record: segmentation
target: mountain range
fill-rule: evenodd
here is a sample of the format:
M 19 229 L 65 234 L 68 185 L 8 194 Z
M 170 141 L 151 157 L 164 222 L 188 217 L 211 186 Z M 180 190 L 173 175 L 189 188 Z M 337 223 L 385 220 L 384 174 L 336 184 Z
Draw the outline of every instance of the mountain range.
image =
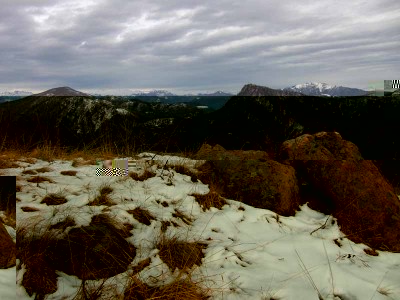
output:
M 314 82 L 307 82 L 309 83 L 298 84 L 281 89 L 272 89 L 268 87 L 251 84 L 246 84 L 238 94 L 240 96 L 244 95 L 249 96 L 299 96 L 301 95 L 316 96 L 335 97 L 340 96 L 361 96 L 366 95 L 369 93 L 361 89 L 341 86 L 333 86 L 326 83 Z M 194 96 L 207 97 L 226 97 L 233 96 L 234 94 L 221 91 L 207 93 L 187 94 L 180 95 L 164 90 L 154 89 L 156 90 L 144 91 L 138 91 L 127 94 L 127 96 L 154 97 Z M 91 94 L 80 92 L 68 87 L 60 87 L 45 91 L 35 95 L 60 96 L 90 96 L 104 96 L 101 93 Z M 10 92 L 0 92 L 0 96 L 20 97 L 32 95 L 34 93 L 27 91 L 17 91 Z
M 10 91 L 0 92 L 0 96 L 6 96 L 15 97 L 28 96 L 33 94 L 32 92 L 24 91 L 14 90 L 16 91 Z
M 304 96 L 304 94 L 295 91 L 287 90 L 282 90 L 272 89 L 268 87 L 251 84 L 246 84 L 241 90 L 238 94 L 238 96 Z
M 291 91 L 300 93 L 305 95 L 312 96 L 325 96 L 329 97 L 348 96 L 362 96 L 367 95 L 368 92 L 360 89 L 340 86 L 332 86 L 325 83 L 313 82 L 308 82 L 310 83 L 299 84 L 283 89 L 285 91 Z

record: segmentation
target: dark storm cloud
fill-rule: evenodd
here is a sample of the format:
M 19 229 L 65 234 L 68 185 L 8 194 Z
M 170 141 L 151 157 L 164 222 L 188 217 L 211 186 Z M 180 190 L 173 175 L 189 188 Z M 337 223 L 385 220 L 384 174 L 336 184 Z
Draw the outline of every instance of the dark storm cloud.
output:
M 400 62 L 399 58 L 400 40 L 400 5 L 396 0 L 354 1 L 293 1 L 148 1 L 98 0 L 80 1 L 76 0 L 10 1 L 0 0 L 0 90 L 18 88 L 24 88 L 38 91 L 56 86 L 67 85 L 83 90 L 164 88 L 179 91 L 224 89 L 236 92 L 246 83 L 251 82 L 278 88 L 311 80 L 367 88 L 368 82 L 399 78 Z

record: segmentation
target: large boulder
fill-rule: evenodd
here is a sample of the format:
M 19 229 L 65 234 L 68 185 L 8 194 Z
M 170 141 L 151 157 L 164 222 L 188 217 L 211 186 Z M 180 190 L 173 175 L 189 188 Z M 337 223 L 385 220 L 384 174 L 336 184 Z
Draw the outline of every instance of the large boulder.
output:
M 16 262 L 16 246 L 3 224 L 0 221 L 0 239 L 1 243 L 0 252 L 0 269 L 6 269 L 15 266 Z
M 270 209 L 281 215 L 293 215 L 299 205 L 299 191 L 294 168 L 269 159 L 267 154 L 262 151 L 243 151 L 239 150 L 231 151 L 227 151 L 219 146 L 215 147 L 203 146 L 203 150 L 199 151 L 198 156 L 208 160 L 199 168 L 199 179 L 206 183 L 217 187 L 221 196 L 239 201 L 258 208 Z M 203 151 L 205 147 L 208 147 L 209 151 Z
M 400 252 L 400 202 L 393 188 L 372 161 L 363 159 L 356 145 L 343 139 L 338 132 L 321 132 L 313 135 L 308 134 L 283 142 L 280 151 L 280 157 L 287 163 L 293 166 L 299 174 L 304 174 L 309 183 L 323 195 L 331 201 L 332 214 L 337 218 L 342 231 L 355 242 L 362 242 L 376 249 Z

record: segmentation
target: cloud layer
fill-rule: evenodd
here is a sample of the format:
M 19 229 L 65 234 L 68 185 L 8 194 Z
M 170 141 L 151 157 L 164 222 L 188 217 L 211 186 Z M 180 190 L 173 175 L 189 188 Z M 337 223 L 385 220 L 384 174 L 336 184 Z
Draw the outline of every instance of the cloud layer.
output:
M 309 81 L 318 81 L 355 87 L 367 88 L 369 83 L 390 79 L 400 79 L 400 3 L 395 0 L 347 1 L 343 0 L 297 1 L 293 0 L 281 1 L 274 0 L 266 1 L 204 1 L 188 0 L 184 1 L 72 0 L 18 0 L 10 1 L 0 0 L 0 90 L 19 88 L 41 91 L 53 87 L 66 85 L 85 91 L 163 88 L 178 92 L 223 90 L 237 92 L 246 83 L 254 83 L 279 88 Z

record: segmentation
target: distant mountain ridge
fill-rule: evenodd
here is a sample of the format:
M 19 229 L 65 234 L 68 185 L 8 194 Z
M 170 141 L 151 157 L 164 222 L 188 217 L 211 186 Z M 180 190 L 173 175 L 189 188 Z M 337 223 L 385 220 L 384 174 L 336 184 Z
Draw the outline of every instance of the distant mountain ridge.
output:
M 179 95 L 171 92 L 170 92 L 166 90 L 151 90 L 153 91 L 141 92 L 142 91 L 132 93 L 131 96 L 153 96 L 161 97 L 176 96 L 181 96 Z M 180 95 L 182 96 L 232 96 L 235 94 L 228 93 L 221 91 L 215 91 L 217 92 L 209 93 L 204 93 L 190 94 L 186 94 Z
M 198 93 L 197 96 L 214 96 L 212 97 L 219 96 L 231 96 L 235 95 L 231 93 L 227 93 L 222 91 L 216 91 L 218 92 L 210 93 Z
M 268 87 L 256 85 L 254 84 L 246 84 L 241 90 L 238 94 L 238 96 L 303 96 L 305 95 L 299 92 L 288 90 L 282 90 L 272 89 Z
M 10 97 L 19 96 L 29 96 L 33 94 L 32 92 L 26 91 L 14 90 L 16 91 L 9 92 L 11 91 L 0 92 L 0 96 L 12 96 Z
M 331 86 L 326 83 L 312 82 L 302 84 L 298 84 L 284 89 L 282 90 L 288 91 L 292 91 L 304 94 L 310 96 L 326 96 L 330 97 L 347 96 L 363 96 L 368 94 L 368 92 L 360 89 L 340 86 Z
M 163 97 L 168 96 L 176 96 L 176 95 L 166 90 L 151 90 L 153 91 L 148 91 L 144 92 L 140 91 L 132 93 L 131 96 L 159 96 Z
M 69 87 L 59 87 L 51 89 L 50 89 L 43 92 L 42 93 L 34 94 L 34 96 L 90 96 L 90 95 L 73 89 Z

